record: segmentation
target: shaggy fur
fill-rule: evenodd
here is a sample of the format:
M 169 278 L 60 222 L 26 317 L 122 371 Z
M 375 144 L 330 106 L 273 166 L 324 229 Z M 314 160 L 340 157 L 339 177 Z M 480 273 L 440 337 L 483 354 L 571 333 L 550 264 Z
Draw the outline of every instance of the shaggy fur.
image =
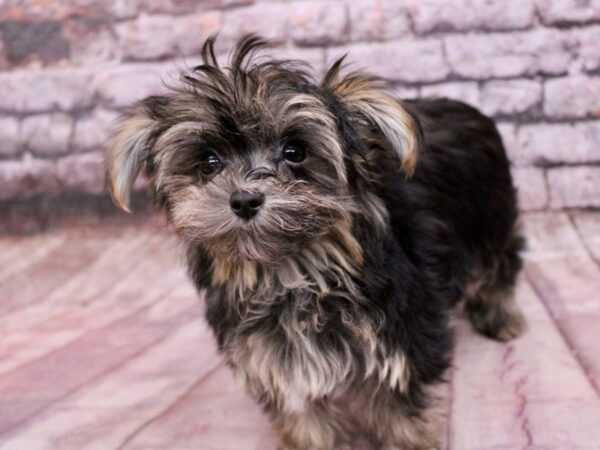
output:
M 523 241 L 516 230 L 517 206 L 507 158 L 499 135 L 492 121 L 470 106 L 448 99 L 401 101 L 386 93 L 376 78 L 360 73 L 342 74 L 342 59 L 333 65 L 319 84 L 314 81 L 300 62 L 257 58 L 254 53 L 266 44 L 251 35 L 239 42 L 227 68 L 218 67 L 211 38 L 203 48 L 204 63 L 183 75 L 183 84 L 169 95 L 148 98 L 137 105 L 123 123 L 108 156 L 109 178 L 115 203 L 128 210 L 131 187 L 140 169 L 151 181 L 156 199 L 187 246 L 189 273 L 199 291 L 206 291 L 206 316 L 216 336 L 220 350 L 239 379 L 271 417 L 282 448 L 298 450 L 348 449 L 358 431 L 366 433 L 380 449 L 429 448 L 438 445 L 428 415 L 431 385 L 442 380 L 452 355 L 451 311 L 462 298 L 475 329 L 495 339 L 516 337 L 524 324 L 513 302 L 512 289 L 521 264 L 519 254 Z M 257 197 L 251 219 L 234 212 L 233 193 Z

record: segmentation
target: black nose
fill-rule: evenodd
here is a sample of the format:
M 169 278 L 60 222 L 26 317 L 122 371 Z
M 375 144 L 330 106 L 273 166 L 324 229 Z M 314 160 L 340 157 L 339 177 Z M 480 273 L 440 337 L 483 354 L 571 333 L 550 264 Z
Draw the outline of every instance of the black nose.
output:
M 248 220 L 255 216 L 264 202 L 264 195 L 260 193 L 253 193 L 245 191 L 235 191 L 230 198 L 230 205 L 235 214 L 245 220 Z

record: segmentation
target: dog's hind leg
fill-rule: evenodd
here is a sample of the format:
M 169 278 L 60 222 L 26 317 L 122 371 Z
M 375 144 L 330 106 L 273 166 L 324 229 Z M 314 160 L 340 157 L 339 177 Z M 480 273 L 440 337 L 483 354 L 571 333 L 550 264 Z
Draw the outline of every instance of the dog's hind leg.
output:
M 524 317 L 515 302 L 514 293 L 516 280 L 522 264 L 519 252 L 523 246 L 524 241 L 522 237 L 516 235 L 511 238 L 508 246 L 491 267 L 479 271 L 477 275 L 471 277 L 466 290 L 465 310 L 474 328 L 479 332 L 491 338 L 503 341 L 509 340 L 518 336 L 524 331 L 525 325 Z

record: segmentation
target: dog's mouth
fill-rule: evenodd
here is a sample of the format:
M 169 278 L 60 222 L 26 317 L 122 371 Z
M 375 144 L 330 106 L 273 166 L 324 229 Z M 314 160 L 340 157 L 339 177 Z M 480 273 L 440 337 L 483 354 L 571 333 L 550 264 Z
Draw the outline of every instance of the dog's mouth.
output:
M 248 220 L 237 217 L 226 227 L 227 231 L 220 236 L 206 243 L 214 252 L 230 259 L 241 259 L 264 263 L 276 264 L 286 257 L 299 251 L 304 244 L 324 233 L 326 226 L 324 221 L 315 219 L 310 223 L 299 223 L 296 217 L 297 211 L 277 211 L 267 205 Z
M 275 263 L 299 251 L 306 243 L 326 234 L 334 224 L 348 213 L 348 205 L 344 198 L 324 194 L 313 191 L 304 184 L 297 184 L 292 187 L 282 188 L 274 185 L 268 186 L 263 184 L 261 190 L 256 186 L 247 186 L 243 189 L 230 191 L 214 188 L 214 192 L 191 187 L 180 192 L 170 211 L 170 218 L 177 231 L 185 240 L 199 244 L 215 256 L 232 260 L 239 259 Z

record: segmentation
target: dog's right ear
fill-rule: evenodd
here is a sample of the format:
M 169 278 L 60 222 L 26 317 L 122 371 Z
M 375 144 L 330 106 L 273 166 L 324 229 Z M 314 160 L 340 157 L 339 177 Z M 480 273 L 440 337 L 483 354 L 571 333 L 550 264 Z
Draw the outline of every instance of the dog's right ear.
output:
M 133 185 L 136 178 L 141 169 L 148 171 L 148 165 L 151 154 L 151 149 L 158 134 L 159 122 L 151 117 L 141 108 L 129 115 L 120 125 L 108 151 L 107 162 L 108 182 L 111 195 L 116 204 L 125 211 L 130 212 L 130 198 Z
M 336 98 L 339 103 L 348 111 L 355 121 L 369 124 L 373 128 L 379 131 L 379 135 L 383 136 L 387 142 L 389 151 L 387 154 L 399 162 L 398 168 L 402 170 L 409 177 L 414 171 L 418 160 L 420 145 L 420 130 L 414 117 L 406 110 L 401 102 L 385 90 L 380 79 L 364 73 L 354 72 L 345 75 L 341 74 L 344 58 L 343 56 L 331 66 L 323 78 L 322 87 Z

